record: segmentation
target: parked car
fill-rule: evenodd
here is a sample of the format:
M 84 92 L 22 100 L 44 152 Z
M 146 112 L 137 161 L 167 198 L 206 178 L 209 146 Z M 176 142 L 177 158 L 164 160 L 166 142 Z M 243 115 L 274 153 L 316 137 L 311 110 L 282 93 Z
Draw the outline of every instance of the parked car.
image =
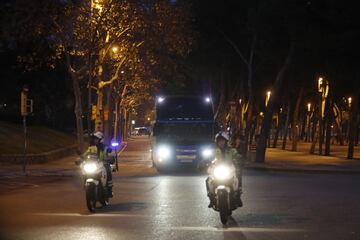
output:
M 137 135 L 141 136 L 142 135 L 149 135 L 150 133 L 150 131 L 145 127 L 140 127 L 138 131 L 137 130 Z

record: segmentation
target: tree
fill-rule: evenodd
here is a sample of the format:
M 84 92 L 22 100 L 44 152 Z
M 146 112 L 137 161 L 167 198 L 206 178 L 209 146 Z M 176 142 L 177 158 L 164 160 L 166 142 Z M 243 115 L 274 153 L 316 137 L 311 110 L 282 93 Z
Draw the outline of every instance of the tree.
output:
M 120 106 L 121 97 L 133 96 L 141 96 L 136 89 L 142 88 L 150 91 L 150 87 L 144 88 L 142 84 L 153 87 L 158 80 L 168 81 L 167 76 L 173 76 L 179 61 L 189 53 L 194 42 L 189 9 L 186 3 L 174 4 L 168 1 L 117 1 L 113 0 L 101 1 L 62 1 L 58 0 L 44 1 L 37 1 L 34 8 L 29 6 L 30 2 L 20 0 L 14 6 L 15 15 L 9 17 L 19 31 L 12 36 L 19 42 L 24 39 L 40 39 L 46 43 L 50 51 L 46 52 L 42 49 L 19 57 L 21 61 L 33 65 L 36 56 L 40 63 L 45 63 L 54 68 L 56 61 L 65 63 L 67 71 L 72 83 L 75 100 L 75 111 L 79 151 L 82 152 L 84 143 L 83 138 L 83 93 L 87 86 L 89 90 L 88 101 L 92 101 L 90 89 L 96 88 L 97 94 L 97 122 L 102 124 L 103 114 L 103 98 L 105 88 L 107 99 L 107 110 L 112 106 Z M 114 88 L 117 95 L 115 104 L 109 104 Z M 25 15 L 29 19 L 35 18 L 37 21 L 22 21 Z

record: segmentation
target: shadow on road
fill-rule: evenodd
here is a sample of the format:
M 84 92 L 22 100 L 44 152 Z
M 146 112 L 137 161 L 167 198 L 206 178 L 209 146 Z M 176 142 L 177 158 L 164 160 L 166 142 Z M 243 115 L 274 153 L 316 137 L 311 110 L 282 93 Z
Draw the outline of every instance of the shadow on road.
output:
M 247 239 L 243 232 L 242 232 L 238 230 L 233 232 L 230 230 L 234 229 L 238 229 L 240 227 L 237 221 L 231 216 L 230 216 L 226 225 L 223 225 L 223 229 L 225 230 L 223 233 L 223 239 L 234 239 L 234 237 L 237 239 L 241 240 L 245 240 Z
M 146 203 L 142 202 L 127 202 L 123 203 L 111 203 L 107 206 L 102 208 L 97 209 L 97 212 L 100 213 L 119 212 L 128 212 L 141 210 L 147 208 L 147 207 Z

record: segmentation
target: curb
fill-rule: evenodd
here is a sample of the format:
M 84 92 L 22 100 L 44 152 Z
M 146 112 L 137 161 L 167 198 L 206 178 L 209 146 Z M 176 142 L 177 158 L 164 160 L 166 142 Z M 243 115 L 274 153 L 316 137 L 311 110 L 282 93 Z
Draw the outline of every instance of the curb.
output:
M 314 169 L 294 168 L 285 168 L 277 167 L 257 166 L 245 166 L 245 169 L 249 169 L 253 170 L 271 172 L 280 172 L 295 173 L 314 174 L 329 174 L 348 175 L 360 175 L 360 171 L 345 170 L 335 169 Z

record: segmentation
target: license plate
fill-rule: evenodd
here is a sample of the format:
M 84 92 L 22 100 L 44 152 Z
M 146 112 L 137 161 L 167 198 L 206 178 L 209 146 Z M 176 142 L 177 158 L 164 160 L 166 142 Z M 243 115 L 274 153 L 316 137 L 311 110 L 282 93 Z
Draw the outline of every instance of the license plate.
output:
M 179 161 L 180 159 L 180 162 L 191 162 L 196 159 L 196 155 L 177 155 L 176 157 Z
M 180 162 L 185 163 L 191 163 L 195 160 L 191 159 L 181 159 Z

